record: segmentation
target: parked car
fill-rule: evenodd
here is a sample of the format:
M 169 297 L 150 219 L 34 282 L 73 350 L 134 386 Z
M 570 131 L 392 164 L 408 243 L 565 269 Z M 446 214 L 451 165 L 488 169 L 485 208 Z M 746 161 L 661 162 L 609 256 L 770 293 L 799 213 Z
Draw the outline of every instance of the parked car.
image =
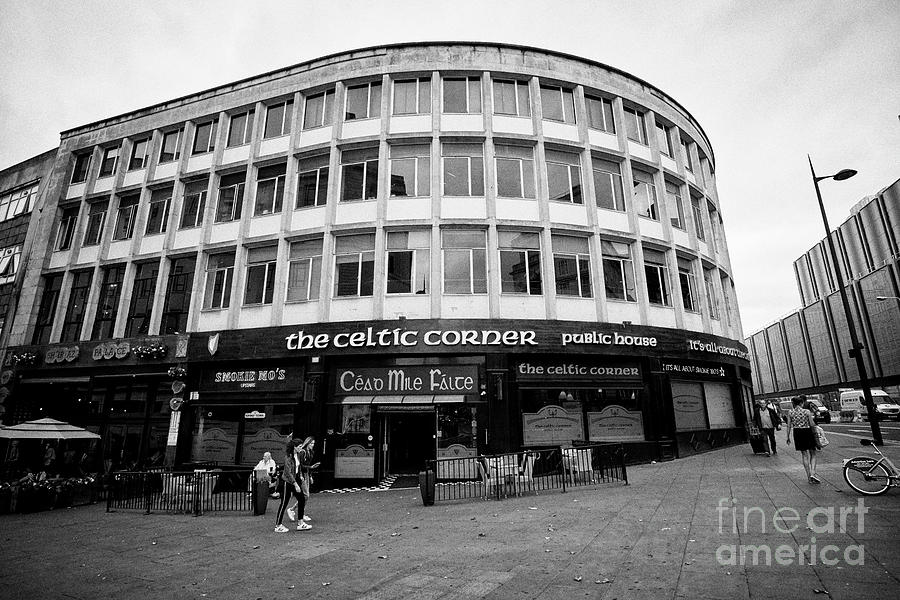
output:
M 831 423 L 831 414 L 828 408 L 818 399 L 808 399 L 809 408 L 813 414 L 816 423 Z
M 876 417 L 879 420 L 890 418 L 900 421 L 900 406 L 886 393 L 882 390 L 872 389 L 871 394 L 875 405 Z M 867 408 L 864 404 L 864 394 L 862 390 L 842 391 L 840 398 L 841 411 L 854 410 L 867 419 L 868 419 Z

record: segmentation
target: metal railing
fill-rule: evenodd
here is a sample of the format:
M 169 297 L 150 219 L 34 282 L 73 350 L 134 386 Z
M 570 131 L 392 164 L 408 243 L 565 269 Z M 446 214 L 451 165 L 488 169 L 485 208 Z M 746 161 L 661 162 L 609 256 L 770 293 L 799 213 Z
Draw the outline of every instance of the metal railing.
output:
M 216 471 L 196 470 L 189 472 L 123 472 L 113 474 L 107 491 L 107 512 L 115 510 L 143 510 L 147 515 L 152 512 L 185 513 L 198 516 L 206 512 L 230 511 L 235 512 L 251 512 L 253 508 L 252 482 L 253 472 L 249 470 L 231 471 Z
M 569 448 L 557 447 L 525 450 L 519 452 L 439 459 L 427 462 L 426 469 L 434 473 L 434 500 L 489 499 L 500 499 L 512 496 L 533 495 L 544 491 L 557 490 L 565 492 L 567 487 L 578 487 L 618 481 L 627 484 L 627 472 L 625 464 L 625 453 L 622 444 L 588 444 Z

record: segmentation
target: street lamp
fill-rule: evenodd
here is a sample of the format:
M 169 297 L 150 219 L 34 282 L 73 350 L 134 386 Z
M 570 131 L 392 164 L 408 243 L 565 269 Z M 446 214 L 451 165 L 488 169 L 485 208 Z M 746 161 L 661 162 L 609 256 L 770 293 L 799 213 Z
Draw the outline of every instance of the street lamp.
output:
M 808 154 L 809 163 L 825 230 L 837 284 L 846 318 L 851 344 L 848 354 L 855 359 L 859 375 L 859 383 L 863 392 L 875 445 L 883 445 L 883 440 L 878 422 L 862 352 L 864 345 L 859 342 L 849 301 L 844 285 L 840 267 L 840 263 L 832 237 L 818 182 L 827 179 L 838 181 L 846 180 L 856 175 L 857 171 L 850 169 L 844 169 L 832 175 L 819 177 L 815 173 L 811 159 Z

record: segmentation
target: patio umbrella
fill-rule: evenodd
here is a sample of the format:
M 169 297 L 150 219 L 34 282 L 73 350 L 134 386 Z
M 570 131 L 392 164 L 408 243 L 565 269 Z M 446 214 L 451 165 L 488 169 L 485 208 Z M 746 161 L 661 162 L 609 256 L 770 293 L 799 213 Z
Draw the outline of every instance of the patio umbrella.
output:
M 99 439 L 101 436 L 76 426 L 49 418 L 43 418 L 0 429 L 0 439 L 14 439 L 18 440 L 29 439 L 48 439 L 59 440 L 82 439 Z

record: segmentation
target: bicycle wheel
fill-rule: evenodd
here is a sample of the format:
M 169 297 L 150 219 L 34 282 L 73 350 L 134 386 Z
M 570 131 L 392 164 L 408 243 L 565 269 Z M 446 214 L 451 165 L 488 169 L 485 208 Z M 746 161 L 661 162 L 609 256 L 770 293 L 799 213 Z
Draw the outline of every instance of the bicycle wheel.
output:
M 848 485 L 860 494 L 873 496 L 882 494 L 888 490 L 890 481 L 888 472 L 882 464 L 873 465 L 874 461 L 868 457 L 856 457 L 848 460 L 843 469 L 843 476 Z

